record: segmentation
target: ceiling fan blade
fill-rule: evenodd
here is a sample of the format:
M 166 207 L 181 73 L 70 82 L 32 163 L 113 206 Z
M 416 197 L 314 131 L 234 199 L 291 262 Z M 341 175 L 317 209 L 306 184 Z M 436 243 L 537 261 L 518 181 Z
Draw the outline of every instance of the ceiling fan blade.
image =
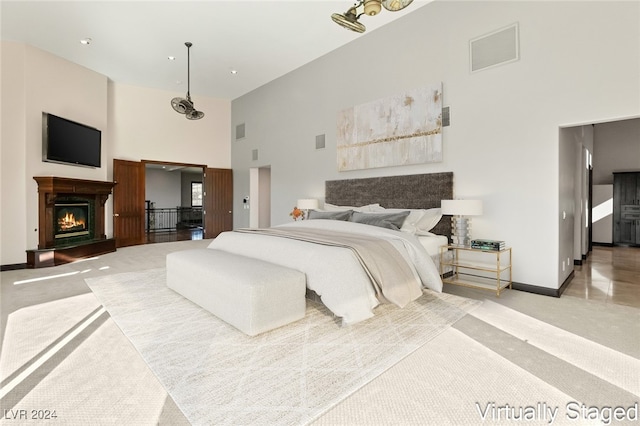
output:
M 193 103 L 188 100 L 183 98 L 177 97 L 176 97 L 171 100 L 171 104 L 174 110 L 179 113 L 184 114 L 185 114 L 190 111 L 193 110 Z
M 204 117 L 204 113 L 200 111 L 194 109 L 186 113 L 186 118 L 189 120 L 198 120 Z

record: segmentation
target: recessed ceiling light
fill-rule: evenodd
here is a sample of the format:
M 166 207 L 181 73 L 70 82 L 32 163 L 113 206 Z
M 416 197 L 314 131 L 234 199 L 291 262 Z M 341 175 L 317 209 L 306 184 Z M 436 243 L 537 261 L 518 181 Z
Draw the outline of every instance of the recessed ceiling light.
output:
M 233 69 L 229 72 L 232 72 L 230 73 L 234 75 L 238 74 L 238 71 L 234 69 Z
M 175 61 L 176 58 L 173 56 L 168 56 L 168 60 L 173 61 Z
M 80 43 L 84 45 L 88 45 L 91 44 L 92 39 L 90 38 L 85 38 L 80 40 Z

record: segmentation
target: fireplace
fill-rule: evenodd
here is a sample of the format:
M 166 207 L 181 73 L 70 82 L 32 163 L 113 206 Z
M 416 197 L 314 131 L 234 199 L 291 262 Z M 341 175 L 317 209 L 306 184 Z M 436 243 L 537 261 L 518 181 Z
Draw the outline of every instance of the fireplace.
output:
M 115 239 L 105 237 L 105 204 L 113 188 L 114 182 L 96 181 L 46 176 L 48 177 L 34 177 L 38 184 L 38 249 L 27 250 L 27 266 L 32 267 L 52 266 L 115 251 Z
M 57 243 L 65 244 L 71 242 L 75 243 L 80 241 L 93 239 L 92 232 L 92 220 L 90 216 L 90 201 L 60 201 L 56 200 L 54 208 L 54 237 Z

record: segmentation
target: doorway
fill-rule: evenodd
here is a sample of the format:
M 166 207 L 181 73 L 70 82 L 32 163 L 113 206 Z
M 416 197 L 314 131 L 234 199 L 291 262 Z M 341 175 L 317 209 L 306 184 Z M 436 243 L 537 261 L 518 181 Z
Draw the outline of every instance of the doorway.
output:
M 113 196 L 114 235 L 117 247 L 144 244 L 148 242 L 158 242 L 175 241 L 179 238 L 190 239 L 214 238 L 221 232 L 232 229 L 233 180 L 231 170 L 208 168 L 204 165 L 173 163 L 145 160 L 139 162 L 114 159 L 113 176 L 114 183 Z M 168 203 L 178 213 L 166 224 L 158 225 L 159 217 L 150 218 L 151 207 L 161 207 L 156 200 L 161 200 L 162 204 Z M 148 164 L 163 184 L 157 185 L 157 191 L 147 194 L 146 174 Z M 185 190 L 166 190 L 172 186 L 166 183 L 171 179 L 160 171 L 162 167 L 175 168 L 172 172 L 186 170 L 184 177 L 180 172 L 180 178 L 171 177 L 177 182 L 172 185 L 176 188 L 187 187 Z M 157 233 L 147 239 L 148 230 L 153 226 L 154 230 L 168 231 L 163 234 Z M 188 204 L 184 210 L 182 204 Z M 178 231 L 179 226 L 185 230 Z M 197 202 L 200 196 L 201 203 Z
M 204 232 L 203 211 L 203 185 L 204 167 L 192 165 L 179 165 L 168 163 L 145 162 L 145 243 L 152 243 L 203 239 Z
M 257 168 L 250 168 L 250 193 L 248 202 L 243 203 L 246 208 L 250 209 L 249 216 L 249 226 L 252 228 L 265 228 L 271 225 L 271 166 L 264 166 Z
M 560 283 L 564 280 L 573 269 L 565 270 L 565 266 L 572 266 L 569 262 L 573 258 L 573 264 L 579 266 L 587 259 L 594 246 L 613 246 L 613 173 L 617 171 L 640 170 L 640 157 L 638 153 L 637 136 L 640 132 L 640 118 L 632 117 L 564 127 L 560 131 L 559 181 L 560 185 Z M 573 218 L 570 224 L 564 224 L 566 211 L 566 218 Z

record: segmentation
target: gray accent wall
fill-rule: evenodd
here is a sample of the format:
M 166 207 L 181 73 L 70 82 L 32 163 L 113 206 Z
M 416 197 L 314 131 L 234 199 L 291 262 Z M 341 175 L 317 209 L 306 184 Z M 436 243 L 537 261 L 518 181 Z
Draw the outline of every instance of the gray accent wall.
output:
M 638 100 L 640 3 L 634 2 L 433 2 L 377 30 L 360 35 L 353 33 L 354 41 L 232 102 L 232 128 L 243 122 L 250 130 L 242 140 L 232 142 L 232 166 L 234 170 L 234 227 L 248 226 L 250 214 L 240 206 L 243 194 L 249 193 L 249 168 L 271 166 L 271 225 L 288 222 L 291 208 L 299 198 L 324 198 L 324 180 L 453 171 L 455 198 L 481 198 L 484 202 L 484 214 L 473 219 L 473 236 L 504 240 L 513 248 L 514 280 L 525 284 L 558 289 L 564 275 L 557 272 L 561 260 L 573 252 L 570 226 L 561 238 L 558 220 L 561 204 L 573 205 L 573 191 L 560 191 L 559 128 L 640 115 Z M 443 163 L 366 170 L 338 173 L 336 165 L 336 117 L 340 110 L 442 81 L 444 104 L 451 107 L 452 125 L 443 129 Z M 519 26 L 520 60 L 474 73 L 469 70 L 469 40 L 517 22 Z M 326 134 L 326 149 L 315 150 L 315 135 Z M 251 152 L 259 148 L 259 160 L 253 162 Z M 345 31 L 328 23 L 326 31 Z

